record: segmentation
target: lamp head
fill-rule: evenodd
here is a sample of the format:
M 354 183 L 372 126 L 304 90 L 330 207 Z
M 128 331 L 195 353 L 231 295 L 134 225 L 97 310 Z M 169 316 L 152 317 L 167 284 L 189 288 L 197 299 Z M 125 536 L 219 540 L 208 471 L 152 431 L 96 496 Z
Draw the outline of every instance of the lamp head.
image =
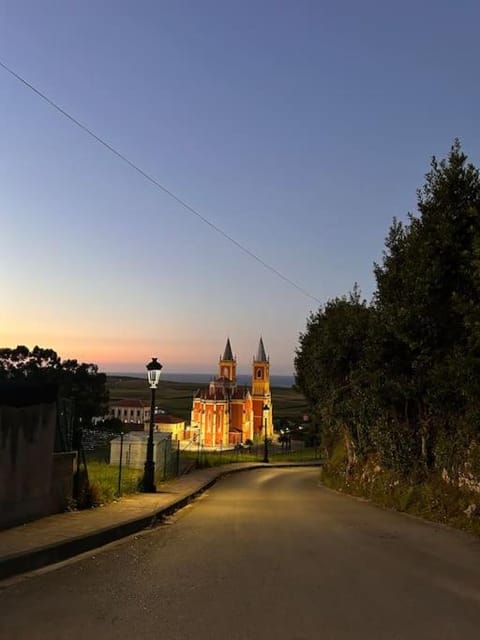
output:
M 147 370 L 147 375 L 150 388 L 154 389 L 157 388 L 159 381 L 162 368 L 162 364 L 158 362 L 157 358 L 154 357 L 146 366 Z

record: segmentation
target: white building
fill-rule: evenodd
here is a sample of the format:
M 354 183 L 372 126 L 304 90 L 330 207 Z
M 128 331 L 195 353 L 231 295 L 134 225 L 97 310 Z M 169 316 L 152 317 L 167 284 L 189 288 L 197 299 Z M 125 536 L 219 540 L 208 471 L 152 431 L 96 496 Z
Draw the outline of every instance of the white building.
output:
M 150 405 L 139 399 L 118 399 L 110 401 L 109 417 L 117 418 L 126 423 L 142 425 L 150 419 Z

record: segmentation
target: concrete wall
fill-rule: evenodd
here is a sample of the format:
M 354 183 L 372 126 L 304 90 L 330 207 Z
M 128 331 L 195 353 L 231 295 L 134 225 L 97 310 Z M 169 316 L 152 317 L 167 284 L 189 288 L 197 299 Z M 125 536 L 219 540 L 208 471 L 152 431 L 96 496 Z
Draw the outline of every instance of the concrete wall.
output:
M 0 527 L 6 527 L 42 516 L 50 510 L 51 487 L 53 464 L 53 453 L 56 422 L 56 403 L 50 403 L 22 407 L 0 406 Z
M 30 520 L 62 511 L 68 506 L 72 496 L 73 475 L 75 452 L 53 453 L 57 418 L 57 389 L 55 385 L 36 385 L 5 383 L 0 385 L 0 529 L 21 524 Z
M 50 500 L 50 513 L 56 513 L 64 511 L 70 506 L 73 492 L 73 479 L 76 466 L 76 452 L 61 452 L 59 453 L 53 453 L 52 460 L 52 470 Z

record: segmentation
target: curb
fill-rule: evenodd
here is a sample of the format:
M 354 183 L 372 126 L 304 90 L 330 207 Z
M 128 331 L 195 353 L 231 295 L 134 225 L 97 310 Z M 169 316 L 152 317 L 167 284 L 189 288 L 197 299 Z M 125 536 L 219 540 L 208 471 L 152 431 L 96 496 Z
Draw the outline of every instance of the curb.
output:
M 128 536 L 152 526 L 160 519 L 171 514 L 185 506 L 199 495 L 215 484 L 218 480 L 231 474 L 264 468 L 311 467 L 321 466 L 321 461 L 305 463 L 263 463 L 241 468 L 231 469 L 219 467 L 219 473 L 191 492 L 173 500 L 169 503 L 143 516 L 92 532 L 57 543 L 33 549 L 24 553 L 20 553 L 0 558 L 0 580 L 6 579 L 16 575 L 36 570 L 51 564 L 55 564 Z

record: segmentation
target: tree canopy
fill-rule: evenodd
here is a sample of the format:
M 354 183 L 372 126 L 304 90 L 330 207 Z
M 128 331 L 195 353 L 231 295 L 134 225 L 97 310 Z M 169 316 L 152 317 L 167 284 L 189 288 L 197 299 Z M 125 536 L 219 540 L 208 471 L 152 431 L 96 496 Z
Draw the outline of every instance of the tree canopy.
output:
M 451 463 L 455 452 L 479 437 L 480 410 L 480 180 L 478 171 L 469 161 L 456 140 L 447 158 L 441 162 L 434 158 L 422 188 L 418 190 L 417 214 L 409 214 L 406 224 L 394 219 L 386 239 L 382 262 L 374 266 L 376 289 L 371 303 L 362 302 L 357 289 L 348 296 L 329 301 L 307 320 L 306 332 L 301 334 L 295 362 L 297 383 L 317 412 L 326 431 L 347 435 L 352 455 L 374 453 L 386 464 L 407 471 L 419 464 L 429 467 L 444 464 L 447 456 Z
M 75 418 L 88 425 L 94 416 L 105 416 L 108 400 L 108 393 L 106 387 L 106 374 L 98 372 L 98 365 L 87 363 L 80 363 L 74 359 L 62 360 L 53 349 L 36 346 L 30 351 L 26 346 L 20 345 L 14 348 L 0 348 L 0 381 L 25 381 L 35 383 L 47 382 L 58 384 L 60 397 L 73 399 Z

